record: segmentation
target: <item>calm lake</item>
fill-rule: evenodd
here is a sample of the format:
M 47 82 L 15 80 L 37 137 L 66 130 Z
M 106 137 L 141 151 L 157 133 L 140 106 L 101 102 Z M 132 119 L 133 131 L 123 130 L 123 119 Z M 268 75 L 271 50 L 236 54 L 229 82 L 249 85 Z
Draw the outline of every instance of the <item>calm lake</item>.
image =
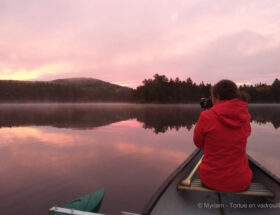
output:
M 100 212 L 108 214 L 120 214 L 121 210 L 139 213 L 160 185 L 176 167 L 188 157 L 195 148 L 192 141 L 193 129 L 201 111 L 200 105 L 152 105 L 118 104 L 38 104 L 6 105 L 2 104 L 0 110 L 0 214 L 6 215 L 25 214 L 32 215 L 47 214 L 49 208 L 55 205 L 61 206 L 76 198 L 101 188 L 105 188 L 105 195 Z M 252 133 L 248 140 L 247 152 L 264 166 L 280 178 L 280 105 L 250 105 Z

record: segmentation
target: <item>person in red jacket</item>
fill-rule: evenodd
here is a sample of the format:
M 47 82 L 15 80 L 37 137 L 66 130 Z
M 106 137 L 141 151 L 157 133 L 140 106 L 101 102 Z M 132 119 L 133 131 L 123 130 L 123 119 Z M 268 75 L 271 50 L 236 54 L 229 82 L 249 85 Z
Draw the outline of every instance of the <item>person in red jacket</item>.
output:
M 215 84 L 211 90 L 211 97 L 213 105 L 210 109 L 202 112 L 196 125 L 194 131 L 194 142 L 197 147 L 202 148 L 204 152 L 204 156 L 199 167 L 199 175 L 202 182 L 207 187 L 217 190 L 227 192 L 238 192 L 247 189 L 251 182 L 253 175 L 248 163 L 248 159 L 246 155 L 246 151 L 247 137 L 251 134 L 250 115 L 248 112 L 248 103 L 238 98 L 239 94 L 238 89 L 235 83 L 229 80 L 223 80 Z

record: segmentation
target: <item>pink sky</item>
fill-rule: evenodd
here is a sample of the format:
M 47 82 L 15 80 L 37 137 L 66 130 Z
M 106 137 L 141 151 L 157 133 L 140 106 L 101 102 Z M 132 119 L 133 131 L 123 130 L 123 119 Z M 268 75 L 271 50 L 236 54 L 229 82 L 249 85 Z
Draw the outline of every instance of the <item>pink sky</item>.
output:
M 0 79 L 33 80 L 51 80 L 59 78 L 82 77 L 90 77 L 132 87 L 140 85 L 145 78 L 150 78 L 156 73 L 163 74 L 170 78 L 178 77 L 184 80 L 189 76 L 197 83 L 202 81 L 214 83 L 223 78 L 231 79 L 238 83 L 253 83 L 262 82 L 271 83 L 276 78 L 280 78 L 280 0 L 233 0 L 110 0 L 104 1 L 92 0 L 0 0 Z

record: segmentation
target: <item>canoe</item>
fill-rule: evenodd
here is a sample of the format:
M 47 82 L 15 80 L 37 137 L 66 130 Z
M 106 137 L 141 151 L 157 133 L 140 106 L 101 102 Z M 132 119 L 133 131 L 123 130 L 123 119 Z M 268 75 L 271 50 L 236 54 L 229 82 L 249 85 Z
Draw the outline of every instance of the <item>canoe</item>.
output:
M 53 207 L 49 210 L 50 214 L 56 215 L 71 214 L 86 214 L 82 212 L 98 212 L 99 209 L 101 205 L 104 195 L 105 190 L 103 188 L 101 189 L 96 191 L 92 193 L 86 195 L 74 200 L 67 204 L 61 207 Z M 76 213 L 72 213 L 74 209 Z M 71 213 L 66 213 L 69 212 Z
M 202 150 L 196 149 L 167 179 L 160 187 L 145 207 L 141 214 L 149 214 L 153 215 L 158 214 L 162 215 L 167 214 L 174 214 L 178 215 L 183 214 L 229 214 L 280 214 L 280 179 L 262 166 L 251 157 L 248 154 L 249 164 L 254 176 L 250 187 L 245 191 L 241 193 L 234 193 L 220 192 L 203 187 L 199 179 L 198 170 L 194 175 L 190 186 L 188 187 L 182 184 L 182 180 L 184 179 L 190 174 L 201 158 L 203 154 Z

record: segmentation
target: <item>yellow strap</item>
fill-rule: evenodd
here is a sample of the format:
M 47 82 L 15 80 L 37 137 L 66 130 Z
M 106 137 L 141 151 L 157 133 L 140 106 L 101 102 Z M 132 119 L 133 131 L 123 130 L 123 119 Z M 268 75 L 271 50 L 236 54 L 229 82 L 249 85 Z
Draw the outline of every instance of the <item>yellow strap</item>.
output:
M 197 170 L 202 160 L 203 156 L 202 154 L 202 156 L 192 171 L 188 176 L 188 177 L 183 180 L 182 180 L 181 184 L 185 185 L 186 186 L 190 186 L 191 182 L 193 176 Z

